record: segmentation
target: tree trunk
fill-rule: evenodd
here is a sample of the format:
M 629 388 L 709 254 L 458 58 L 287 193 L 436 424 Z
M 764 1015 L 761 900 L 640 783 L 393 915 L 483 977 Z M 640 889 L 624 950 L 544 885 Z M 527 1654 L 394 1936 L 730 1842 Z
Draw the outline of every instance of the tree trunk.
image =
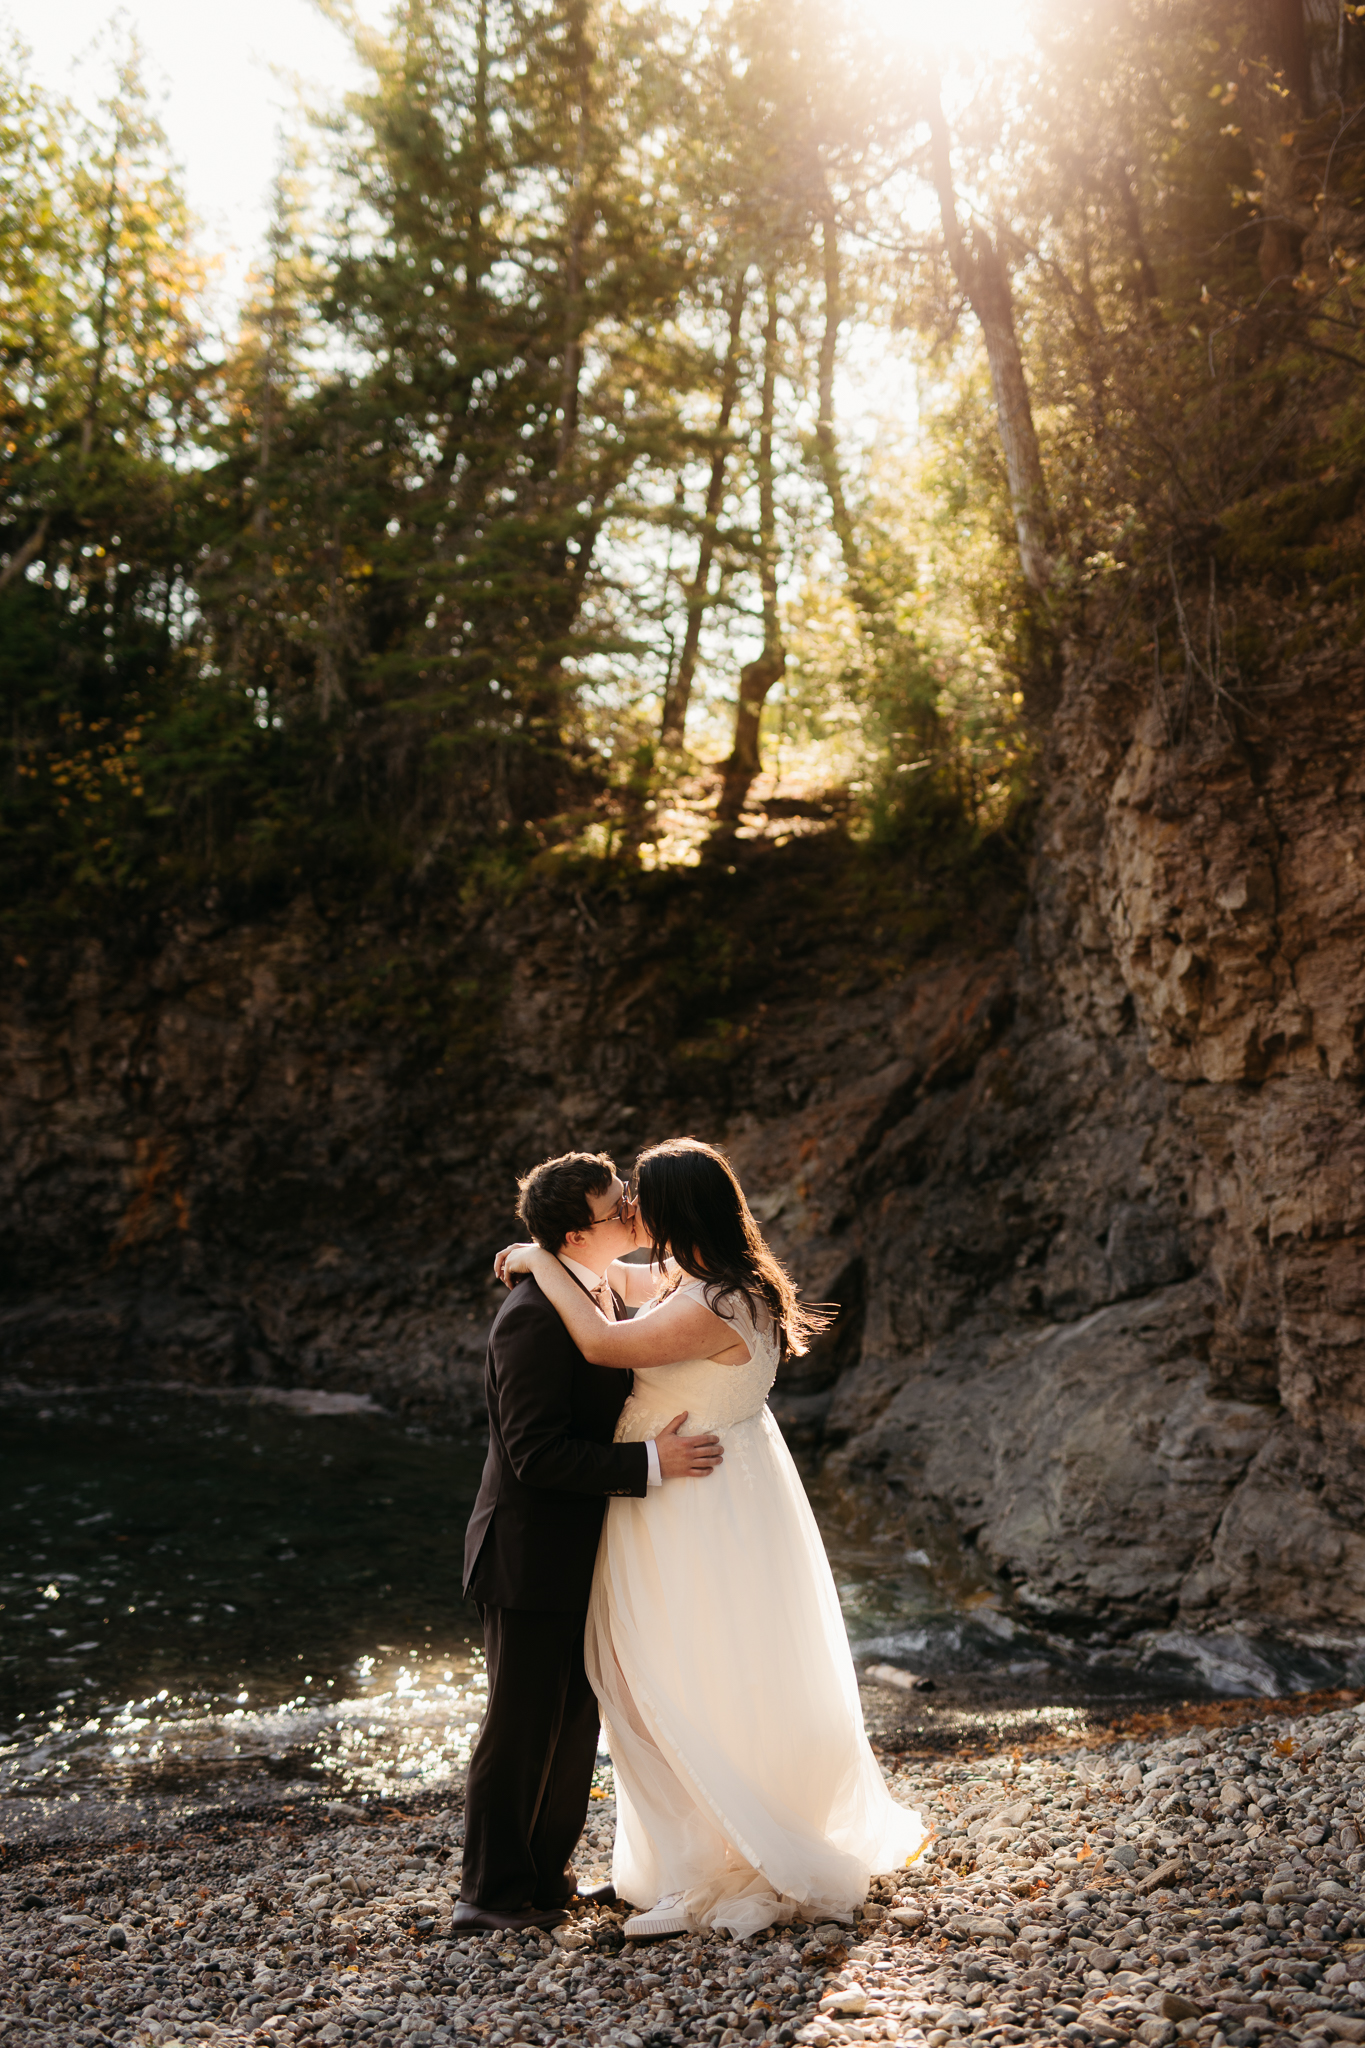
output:
M 80 456 L 82 467 L 89 460 L 98 423 L 106 361 L 109 306 L 119 201 L 118 180 L 119 155 L 124 136 L 124 124 L 121 113 L 116 123 L 101 263 L 99 293 L 93 317 L 94 343 L 86 406 L 81 424 Z
M 489 97 L 490 62 L 488 0 L 478 0 L 474 23 L 475 45 L 474 80 L 469 121 L 461 143 L 459 158 L 464 225 L 461 271 L 464 318 L 482 343 L 488 312 L 485 282 L 490 256 L 490 242 L 483 219 L 488 205 L 491 151 Z M 478 343 L 465 360 L 454 350 L 449 389 L 451 394 L 439 458 L 432 471 L 432 493 L 443 500 L 450 499 L 457 462 L 468 454 L 467 429 L 477 386 Z M 478 475 L 478 465 L 471 463 L 467 473 L 472 483 Z
M 571 523 L 571 507 L 581 494 L 575 461 L 580 423 L 580 397 L 586 325 L 585 256 L 596 210 L 588 153 L 595 51 L 591 36 L 589 0 L 571 0 L 566 11 L 573 81 L 573 172 L 567 212 L 560 344 L 562 355 L 557 428 L 552 472 L 545 482 L 545 508 L 550 528 L 540 543 L 540 562 L 546 590 L 540 601 L 540 650 L 529 686 L 518 691 L 518 703 L 528 729 L 553 748 L 560 746 L 566 682 L 561 651 L 579 614 L 584 577 L 595 541 Z M 571 574 L 570 538 L 580 539 L 580 576 Z
M 1042 594 L 1051 583 L 1051 513 L 1032 414 L 1030 398 L 1014 325 L 1012 299 L 1006 266 L 993 242 L 981 231 L 973 243 L 976 296 L 973 302 L 985 338 L 1022 568 L 1031 587 Z
M 44 512 L 37 527 L 27 540 L 19 546 L 0 569 L 0 591 L 4 590 L 10 582 L 21 576 L 42 548 L 48 531 L 50 515 Z
M 778 608 L 775 485 L 773 456 L 775 392 L 778 335 L 778 307 L 775 274 L 769 273 L 767 280 L 758 470 L 759 492 L 759 563 L 763 619 L 763 649 L 758 658 L 741 669 L 733 751 L 724 765 L 722 790 L 716 814 L 720 823 L 733 826 L 740 817 L 747 794 L 760 768 L 759 736 L 763 706 L 771 689 L 785 674 L 785 650 L 782 643 Z
M 257 498 L 251 524 L 258 542 L 265 538 L 268 513 L 269 479 L 274 453 L 274 436 L 282 274 L 282 257 L 286 236 L 287 205 L 283 169 L 276 178 L 268 243 L 271 259 L 269 294 L 263 332 L 256 483 Z
M 1053 580 L 1053 526 L 1050 506 L 1014 318 L 1008 271 L 1002 254 L 982 226 L 975 227 L 969 249 L 958 216 L 952 177 L 948 134 L 936 77 L 929 92 L 932 165 L 947 253 L 959 285 L 978 319 L 986 346 L 1022 571 L 1029 586 L 1040 595 L 1046 594 Z
M 831 514 L 849 582 L 857 595 L 862 589 L 862 564 L 844 493 L 834 426 L 833 380 L 836 365 L 838 332 L 842 321 L 840 266 L 837 225 L 832 206 L 827 204 L 821 223 L 824 291 L 824 324 L 818 362 L 818 409 L 815 441 L 818 462 L 831 507 Z
M 666 691 L 661 734 L 662 746 L 676 750 L 683 746 L 687 713 L 698 655 L 701 628 L 709 599 L 709 584 L 729 450 L 726 440 L 738 392 L 743 312 L 746 298 L 747 265 L 736 282 L 730 298 L 728 340 L 723 370 L 715 445 L 707 488 L 696 570 L 687 590 L 687 618 L 683 645 L 677 670 Z
M 837 358 L 837 339 L 843 316 L 837 220 L 827 189 L 821 223 L 824 291 L 824 323 L 818 362 L 817 422 L 815 436 L 815 457 L 830 503 L 832 521 L 841 550 L 850 596 L 866 623 L 872 623 L 881 611 L 874 593 L 867 582 L 860 550 L 844 492 L 834 420 L 833 384 Z
M 481 309 L 486 262 L 484 239 L 484 213 L 489 154 L 488 74 L 489 67 L 488 0 L 479 0 L 476 21 L 476 64 L 473 106 L 473 127 L 476 174 L 468 207 L 464 280 L 466 302 L 472 317 Z
M 1117 188 L 1128 247 L 1133 292 L 1140 310 L 1153 326 L 1162 324 L 1157 281 L 1145 240 L 1137 191 L 1134 184 L 1132 165 L 1120 154 L 1112 160 L 1111 171 Z
M 583 310 L 583 253 L 594 207 L 591 195 L 585 191 L 586 151 L 590 112 L 591 51 L 584 0 L 576 0 L 571 12 L 574 65 L 578 89 L 574 120 L 574 169 L 569 215 L 565 275 L 565 311 L 559 429 L 556 452 L 556 472 L 562 475 L 569 462 L 577 439 L 584 317 Z
M 326 723 L 336 705 L 345 701 L 344 667 L 347 636 L 346 605 L 342 571 L 344 559 L 341 513 L 346 472 L 346 436 L 343 424 L 339 419 L 333 428 L 332 501 L 332 520 L 328 539 L 323 550 L 327 597 L 324 626 L 319 647 L 317 670 L 319 714 Z
M 1341 10 L 1338 0 L 1264 0 L 1260 34 L 1262 46 L 1279 82 L 1293 97 L 1287 102 L 1270 87 L 1256 93 L 1260 130 L 1257 166 L 1263 173 L 1261 200 L 1265 215 L 1257 259 L 1266 293 L 1282 304 L 1290 302 L 1293 286 L 1303 264 L 1305 242 L 1314 225 L 1299 193 L 1299 169 L 1293 134 L 1298 122 L 1312 119 L 1335 90 Z
M 1311 111 L 1311 83 L 1308 39 L 1305 22 L 1303 0 L 1268 0 L 1266 27 L 1267 53 L 1283 75 L 1284 83 L 1297 97 L 1300 109 L 1307 116 Z

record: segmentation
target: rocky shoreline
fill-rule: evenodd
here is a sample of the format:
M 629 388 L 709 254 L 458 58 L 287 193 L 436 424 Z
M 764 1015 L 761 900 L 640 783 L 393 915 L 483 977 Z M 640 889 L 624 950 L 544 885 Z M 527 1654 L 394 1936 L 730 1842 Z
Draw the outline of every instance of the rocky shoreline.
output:
M 623 1940 L 620 1912 L 580 1911 L 553 1936 L 448 1938 L 463 1833 L 458 1801 L 420 1811 L 332 1803 L 255 1816 L 207 1816 L 165 1838 L 8 1848 L 0 1865 L 0 1976 L 7 1986 L 0 2029 L 5 2048 L 170 2048 L 178 2042 L 425 2048 L 465 2043 L 604 2048 L 726 2047 L 763 2040 L 814 2048 L 878 2039 L 934 2048 L 968 2037 L 983 2046 L 1032 2041 L 1266 2048 L 1365 2041 L 1365 1915 L 1362 1801 L 1365 1707 L 1313 1702 L 1245 1718 L 1187 1715 L 1119 1740 L 1043 1741 L 995 1753 L 903 1758 L 889 1763 L 895 1795 L 922 1808 L 938 1832 L 926 1858 L 899 1877 L 876 1879 L 854 1926 L 778 1927 L 745 1944 L 702 1936 L 641 1948 Z M 585 1883 L 607 1875 L 614 1811 L 608 1771 L 595 1794 L 578 1866 Z

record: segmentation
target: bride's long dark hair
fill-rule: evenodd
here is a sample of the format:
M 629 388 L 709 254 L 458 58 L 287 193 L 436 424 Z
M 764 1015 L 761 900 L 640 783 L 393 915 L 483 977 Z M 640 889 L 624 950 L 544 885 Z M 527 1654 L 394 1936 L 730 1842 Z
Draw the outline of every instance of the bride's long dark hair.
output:
M 828 1314 L 801 1306 L 793 1281 L 766 1244 L 728 1160 L 714 1147 L 690 1137 L 661 1142 L 640 1156 L 636 1171 L 640 1216 L 658 1260 L 671 1256 L 684 1273 L 707 1283 L 705 1299 L 714 1312 L 725 1315 L 724 1302 L 741 1295 L 757 1321 L 765 1308 L 775 1328 L 782 1356 L 806 1353 L 810 1338 L 828 1325 Z

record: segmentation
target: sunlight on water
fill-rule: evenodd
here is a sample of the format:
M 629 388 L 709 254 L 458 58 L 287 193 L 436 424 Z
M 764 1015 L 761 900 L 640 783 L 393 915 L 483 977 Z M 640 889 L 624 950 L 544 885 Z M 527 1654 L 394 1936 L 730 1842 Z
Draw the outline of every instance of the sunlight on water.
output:
M 482 1447 L 412 1429 L 356 1400 L 143 1389 L 33 1394 L 11 1388 L 0 1400 L 0 1450 L 12 1482 L 0 1498 L 0 1819 L 4 1831 L 77 1799 L 141 1805 L 164 1797 L 201 1805 L 322 1790 L 342 1798 L 434 1787 L 466 1764 L 486 1689 L 476 1617 L 459 1596 L 463 1531 L 482 1461 Z
M 242 1780 L 266 1777 L 301 1791 L 368 1797 L 436 1787 L 466 1767 L 487 1696 L 482 1651 L 463 1649 L 449 1657 L 405 1658 L 380 1653 L 356 1659 L 339 1694 L 304 1692 L 270 1707 L 254 1706 L 247 1692 L 222 1701 L 183 1698 L 165 1691 L 87 1713 L 63 1702 L 45 1715 L 20 1715 L 0 1750 L 0 1798 L 136 1797 L 154 1790 L 193 1790 L 200 1800 L 215 1793 L 229 1798 Z
M 0 1451 L 8 1481 L 0 1493 L 0 1839 L 102 1821 L 125 1825 L 168 1804 L 183 1809 L 318 1795 L 364 1801 L 441 1787 L 466 1767 L 487 1694 L 477 1614 L 460 1597 L 463 1532 L 482 1464 L 483 1446 L 409 1426 L 350 1396 L 141 1388 L 42 1392 L 0 1389 Z M 980 1676 L 1037 1689 L 1070 1685 L 1248 1692 L 1303 1689 L 1329 1681 L 1323 1659 L 1238 1638 L 1191 1638 L 1163 1631 L 1124 1641 L 1067 1638 L 1019 1608 L 943 1524 L 893 1534 L 812 1487 L 856 1658 L 943 1681 Z

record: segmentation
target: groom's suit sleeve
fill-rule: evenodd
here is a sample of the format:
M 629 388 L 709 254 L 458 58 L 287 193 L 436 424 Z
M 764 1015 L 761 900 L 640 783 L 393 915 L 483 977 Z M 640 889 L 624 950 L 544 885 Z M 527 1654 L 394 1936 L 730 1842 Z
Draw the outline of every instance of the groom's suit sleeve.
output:
M 647 1491 L 648 1455 L 644 1442 L 603 1444 L 573 1434 L 572 1394 L 575 1365 L 582 1363 L 562 1323 L 546 1301 L 531 1299 L 504 1318 L 497 1334 L 496 1373 L 499 1420 L 505 1450 L 518 1479 L 526 1486 L 567 1492 L 645 1497 Z

